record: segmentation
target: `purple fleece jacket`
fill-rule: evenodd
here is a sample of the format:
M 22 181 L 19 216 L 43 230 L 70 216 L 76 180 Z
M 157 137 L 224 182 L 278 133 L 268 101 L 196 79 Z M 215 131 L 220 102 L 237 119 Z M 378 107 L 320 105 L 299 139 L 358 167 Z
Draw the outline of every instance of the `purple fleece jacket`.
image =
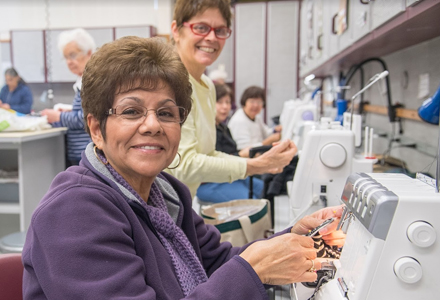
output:
M 24 299 L 179 299 L 184 298 L 169 255 L 147 223 L 141 209 L 123 197 L 122 193 L 114 182 L 96 170 L 83 152 L 82 165 L 69 168 L 57 176 L 33 215 L 22 256 L 24 265 L 23 291 Z M 264 286 L 257 275 L 248 263 L 237 255 L 246 248 L 234 248 L 228 243 L 220 243 L 220 233 L 215 227 L 204 223 L 202 218 L 192 210 L 190 193 L 186 186 L 170 175 L 162 174 L 178 194 L 180 200 L 177 222 L 187 236 L 207 273 L 209 280 L 197 287 L 184 299 L 235 299 L 268 299 Z

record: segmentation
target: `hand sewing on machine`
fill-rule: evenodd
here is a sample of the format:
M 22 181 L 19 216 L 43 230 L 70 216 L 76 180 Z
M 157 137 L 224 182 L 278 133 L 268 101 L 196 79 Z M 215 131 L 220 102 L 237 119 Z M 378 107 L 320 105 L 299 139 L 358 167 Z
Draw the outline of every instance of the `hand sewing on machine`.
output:
M 336 230 L 344 209 L 344 205 L 332 208 L 334 210 L 332 211 L 327 208 L 318 211 L 310 215 L 305 217 L 300 221 L 292 227 L 292 232 L 299 234 L 306 234 L 311 230 L 305 228 L 315 228 L 319 226 L 326 220 L 330 218 L 334 218 L 334 221 L 329 224 L 321 229 L 319 231 L 316 236 L 313 237 L 315 244 L 315 248 L 319 249 L 318 253 L 318 257 L 323 257 L 322 251 L 323 246 L 327 246 L 328 252 L 332 252 L 332 247 L 338 248 L 343 247 L 345 240 L 345 233 L 341 230 Z M 326 257 L 336 258 L 331 255 L 327 256 Z
M 321 269 L 321 263 L 317 256 L 317 249 L 314 248 L 314 242 L 312 238 L 304 235 L 327 219 L 332 218 L 336 218 L 333 222 L 318 232 L 322 235 L 327 237 L 325 238 L 332 243 L 342 245 L 344 240 L 340 234 L 334 232 L 342 215 L 343 206 L 323 208 L 322 209 L 298 221 L 291 229 L 291 234 L 285 234 L 264 240 L 258 241 L 251 245 L 243 252 L 239 255 L 248 261 L 264 284 L 280 285 L 298 282 L 313 282 L 317 280 L 317 270 Z

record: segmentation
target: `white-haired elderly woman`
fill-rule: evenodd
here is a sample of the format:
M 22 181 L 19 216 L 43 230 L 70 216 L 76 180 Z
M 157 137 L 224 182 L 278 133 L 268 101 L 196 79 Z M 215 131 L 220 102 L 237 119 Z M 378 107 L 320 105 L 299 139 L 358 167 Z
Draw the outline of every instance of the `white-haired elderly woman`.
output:
M 89 136 L 85 131 L 83 110 L 81 104 L 81 99 L 80 95 L 82 75 L 86 65 L 96 47 L 93 39 L 91 35 L 83 29 L 79 28 L 72 30 L 64 31 L 59 35 L 58 42 L 58 47 L 65 59 L 68 67 L 71 72 L 79 77 L 73 86 L 75 93 L 72 110 L 66 111 L 50 109 L 46 109 L 42 111 L 42 115 L 46 115 L 49 123 L 56 127 L 67 127 L 68 129 L 66 136 L 67 142 L 67 166 L 74 165 L 78 165 L 81 158 L 81 153 L 86 147 L 91 140 Z

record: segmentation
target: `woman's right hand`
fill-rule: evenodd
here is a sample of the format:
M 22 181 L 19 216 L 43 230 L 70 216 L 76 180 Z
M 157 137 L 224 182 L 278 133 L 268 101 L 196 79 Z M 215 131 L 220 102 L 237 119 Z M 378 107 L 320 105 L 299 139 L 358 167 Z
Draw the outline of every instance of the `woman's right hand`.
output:
M 298 235 L 292 233 L 288 233 L 265 240 L 259 241 L 252 244 L 239 255 L 250 264 L 264 284 L 277 285 L 282 285 L 297 282 L 311 282 L 316 281 L 318 275 L 314 272 L 309 270 L 313 267 L 317 270 L 321 268 L 321 263 L 315 258 L 317 257 L 312 238 Z M 313 264 L 311 260 L 315 260 Z
M 284 167 L 290 163 L 294 156 L 297 152 L 297 147 L 291 140 L 285 140 L 280 142 L 274 143 L 272 148 L 268 151 L 257 157 L 247 161 L 247 175 L 251 175 L 269 173 L 275 174 L 283 171 Z
M 51 109 L 45 109 L 41 111 L 41 115 L 43 116 L 47 116 L 47 119 L 49 123 L 53 123 L 61 121 L 60 120 L 60 116 L 61 112 L 57 110 Z

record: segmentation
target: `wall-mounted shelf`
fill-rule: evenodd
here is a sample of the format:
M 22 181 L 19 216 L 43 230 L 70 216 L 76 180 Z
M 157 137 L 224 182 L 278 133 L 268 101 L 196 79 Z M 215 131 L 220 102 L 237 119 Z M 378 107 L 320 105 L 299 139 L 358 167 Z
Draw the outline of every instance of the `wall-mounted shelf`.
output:
M 403 119 L 407 119 L 415 121 L 420 121 L 422 122 L 421 118 L 418 115 L 417 110 L 400 108 L 396 108 L 396 116 Z M 384 106 L 372 105 L 366 104 L 362 107 L 365 112 L 378 114 L 383 115 L 388 115 L 388 108 Z
M 434 38 L 440 36 L 440 1 L 428 0 L 424 0 L 417 4 L 409 7 L 403 12 L 383 25 L 373 30 L 362 38 L 351 45 L 311 71 L 304 75 L 314 74 L 318 77 L 324 77 L 331 74 L 336 70 L 347 68 L 368 58 L 373 57 L 380 57 Z

